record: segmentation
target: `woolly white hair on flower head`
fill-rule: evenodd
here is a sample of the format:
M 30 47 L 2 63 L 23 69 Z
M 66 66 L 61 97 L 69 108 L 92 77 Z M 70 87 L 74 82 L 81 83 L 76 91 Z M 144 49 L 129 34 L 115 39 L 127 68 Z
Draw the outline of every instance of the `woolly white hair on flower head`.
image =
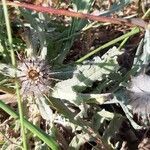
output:
M 130 84 L 128 88 L 130 100 L 129 101 L 129 105 L 131 105 L 132 106 L 132 110 L 134 114 L 137 114 L 138 118 L 140 117 L 143 121 L 150 122 L 150 76 L 143 73 L 137 76 L 132 78 Z
M 48 94 L 50 89 L 50 84 L 49 75 L 50 71 L 49 67 L 46 62 L 46 61 L 38 57 L 31 57 L 33 58 L 28 58 L 23 60 L 23 62 L 19 63 L 17 69 L 18 67 L 19 73 L 18 75 L 17 75 L 20 81 L 21 85 L 21 95 L 24 97 L 33 96 L 37 97 L 41 97 L 44 94 Z

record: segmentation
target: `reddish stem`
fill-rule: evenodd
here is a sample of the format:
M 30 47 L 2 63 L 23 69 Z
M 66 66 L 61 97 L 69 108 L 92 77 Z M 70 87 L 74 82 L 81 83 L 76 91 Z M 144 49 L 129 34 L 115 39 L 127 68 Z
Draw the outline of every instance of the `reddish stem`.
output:
M 131 26 L 138 26 L 144 28 L 146 27 L 147 23 L 142 20 L 128 19 L 115 18 L 100 16 L 96 16 L 89 14 L 85 14 L 77 12 L 73 12 L 68 10 L 58 9 L 47 7 L 45 7 L 37 5 L 22 3 L 11 2 L 7 2 L 7 5 L 14 6 L 22 7 L 25 8 L 39 12 L 48 13 L 48 14 L 61 15 L 65 16 L 74 17 L 78 18 L 91 20 L 101 22 L 108 22 L 108 23 L 124 25 Z

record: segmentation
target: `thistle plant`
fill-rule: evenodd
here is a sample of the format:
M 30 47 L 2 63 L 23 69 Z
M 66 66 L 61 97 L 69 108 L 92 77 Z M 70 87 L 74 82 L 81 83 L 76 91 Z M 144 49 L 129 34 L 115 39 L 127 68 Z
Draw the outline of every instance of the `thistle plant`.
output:
M 150 105 L 150 85 L 149 87 L 150 80 L 150 76 L 145 74 L 146 73 L 143 73 L 137 76 L 132 78 L 131 81 L 129 88 L 128 87 L 130 99 L 129 101 L 129 105 L 131 105 L 133 114 L 136 114 L 138 118 L 139 121 L 145 126 L 149 125 L 150 119 L 150 109 L 149 111 Z
M 133 114 L 137 115 L 138 120 L 142 126 L 149 127 L 150 123 L 150 108 L 149 110 L 150 104 L 150 85 L 149 87 L 150 79 L 149 69 L 150 55 L 149 51 L 150 45 L 150 40 L 149 35 L 150 37 L 150 32 L 149 28 L 147 28 L 145 34 L 144 40 L 144 44 L 143 49 L 142 47 L 143 52 L 139 58 L 135 58 L 134 64 L 133 65 L 133 69 L 137 68 L 136 69 L 138 73 L 137 74 L 137 75 L 132 77 L 128 87 L 127 88 L 128 92 L 129 90 L 129 104 L 132 108 L 132 110 Z M 141 53 L 141 46 L 139 43 L 139 49 L 138 53 Z
M 21 85 L 21 93 L 22 97 L 26 97 L 31 96 L 37 97 L 37 98 L 48 94 L 51 88 L 50 87 L 50 83 L 51 83 L 49 75 L 50 73 L 50 67 L 45 63 L 47 62 L 39 57 L 31 57 L 33 58 L 28 58 L 24 60 L 20 63 L 19 64 L 17 68 L 18 68 L 18 75 L 17 75 L 20 81 Z
M 33 139 L 35 148 L 40 149 L 49 149 L 48 145 L 52 149 L 56 149 L 57 146 L 51 147 L 50 136 L 48 135 L 52 135 L 64 149 L 80 149 L 86 143 L 90 143 L 95 142 L 92 148 L 99 149 L 113 149 L 120 149 L 116 146 L 121 143 L 115 137 L 126 117 L 129 119 L 130 123 L 136 125 L 132 115 L 129 111 L 127 106 L 119 98 L 119 93 L 122 99 L 124 92 L 123 82 L 128 82 L 127 74 L 122 67 L 118 64 L 118 55 L 121 55 L 124 51 L 119 49 L 125 44 L 129 37 L 134 35 L 140 32 L 139 28 L 135 28 L 131 31 L 116 38 L 88 53 L 84 56 L 79 56 L 80 59 L 76 61 L 73 65 L 67 64 L 63 65 L 65 69 L 71 73 L 70 75 L 66 74 L 61 65 L 64 61 L 66 57 L 72 49 L 73 44 L 77 36 L 93 26 L 88 20 L 84 21 L 79 19 L 71 18 L 65 23 L 63 27 L 55 24 L 56 18 L 42 13 L 37 13 L 23 9 L 18 9 L 20 16 L 17 16 L 20 28 L 29 29 L 30 36 L 26 35 L 22 38 L 25 43 L 25 47 L 15 51 L 14 55 L 14 59 L 23 51 L 23 57 L 16 60 L 17 64 L 15 68 L 7 63 L 0 63 L 0 75 L 7 79 L 11 79 L 9 86 L 8 83 L 4 84 L 15 91 L 14 80 L 18 80 L 24 112 L 22 121 L 25 127 L 39 137 L 41 141 L 38 140 L 30 134 L 26 136 L 28 140 Z M 130 99 L 128 104 L 133 107 L 133 114 L 137 114 L 139 117 L 144 116 L 149 119 L 150 114 L 148 109 L 149 105 L 149 88 L 148 83 L 150 80 L 149 76 L 144 73 L 132 78 L 128 90 L 130 94 Z M 89 12 L 94 1 L 89 0 L 83 1 L 81 6 L 79 1 L 73 0 L 73 10 L 80 12 Z M 53 81 L 59 81 L 53 76 L 59 72 L 62 80 L 53 86 Z M 117 107 L 119 104 L 125 114 L 118 112 L 112 104 L 113 102 Z M 18 118 L 16 113 L 11 114 L 12 110 L 8 113 L 17 120 Z M 121 40 L 124 40 L 119 47 L 115 46 L 111 48 L 107 48 L 112 45 L 118 45 Z M 0 105 L 2 109 L 5 106 L 6 111 L 10 109 L 7 105 Z M 37 126 L 42 128 L 45 134 L 41 134 L 40 128 L 36 129 Z M 101 57 L 95 54 L 103 50 Z M 53 146 L 56 143 L 52 139 Z M 21 140 L 20 134 L 17 138 Z M 56 66 L 52 66 L 50 63 L 51 62 Z M 125 102 L 129 101 L 125 98 Z M 24 116 L 29 120 L 28 122 Z M 111 142 L 116 140 L 116 142 Z

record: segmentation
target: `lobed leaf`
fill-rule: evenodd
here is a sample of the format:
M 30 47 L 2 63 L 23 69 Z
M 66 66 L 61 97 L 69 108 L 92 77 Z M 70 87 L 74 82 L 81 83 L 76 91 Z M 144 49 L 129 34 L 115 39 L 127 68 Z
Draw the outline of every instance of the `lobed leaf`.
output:
M 98 99 L 101 98 L 104 100 L 104 96 L 103 99 L 102 96 L 103 95 L 97 94 L 97 98 L 92 95 L 92 93 L 88 95 L 86 94 L 80 93 L 83 91 L 87 88 L 92 86 L 95 81 L 99 81 L 103 80 L 104 77 L 106 77 L 111 73 L 118 69 L 119 66 L 118 65 L 116 60 L 117 58 L 117 54 L 118 56 L 121 52 L 118 51 L 116 47 L 115 47 L 111 49 L 100 58 L 101 57 L 95 57 L 93 60 L 84 62 L 83 64 L 79 65 L 76 66 L 76 69 L 72 78 L 67 80 L 65 80 L 56 84 L 52 93 L 52 95 L 53 97 L 67 100 L 77 105 L 81 103 L 85 100 L 90 100 L 88 99 L 94 98 Z

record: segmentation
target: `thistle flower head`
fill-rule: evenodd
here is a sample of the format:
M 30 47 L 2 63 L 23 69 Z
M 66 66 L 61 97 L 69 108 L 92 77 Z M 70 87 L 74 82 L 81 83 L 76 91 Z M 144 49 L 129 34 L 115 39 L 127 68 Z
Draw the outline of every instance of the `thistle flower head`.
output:
M 40 97 L 44 94 L 48 94 L 50 89 L 50 84 L 49 75 L 50 71 L 49 67 L 46 62 L 38 57 L 37 58 L 33 57 L 32 58 L 28 58 L 24 60 L 20 63 L 18 65 L 19 72 L 18 77 L 20 81 L 21 85 L 21 95 L 24 97 L 31 96 Z
M 131 80 L 130 86 L 128 87 L 130 100 L 129 99 L 129 103 L 132 107 L 133 114 L 136 114 L 140 120 L 142 124 L 146 125 L 150 123 L 150 76 L 145 74 L 141 74 L 136 77 L 133 77 Z

